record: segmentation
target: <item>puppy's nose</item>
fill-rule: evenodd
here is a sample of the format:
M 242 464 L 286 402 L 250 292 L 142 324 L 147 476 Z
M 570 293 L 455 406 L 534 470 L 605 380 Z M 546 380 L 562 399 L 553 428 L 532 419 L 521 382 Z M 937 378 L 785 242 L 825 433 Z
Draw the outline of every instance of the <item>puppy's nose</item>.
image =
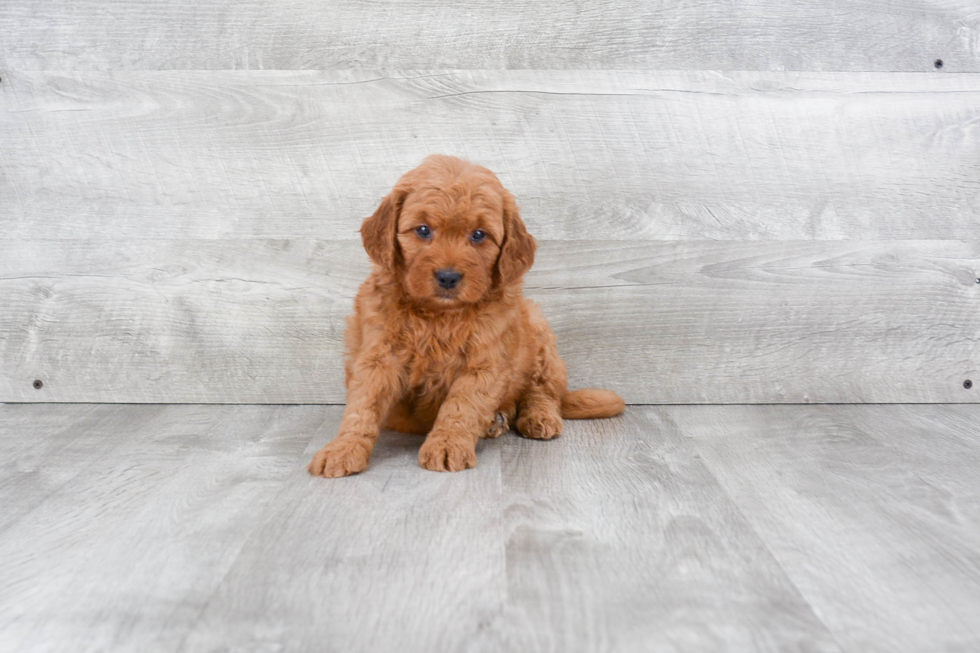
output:
M 435 276 L 440 286 L 445 289 L 451 289 L 457 286 L 462 277 L 461 273 L 452 269 L 443 269 L 435 272 Z

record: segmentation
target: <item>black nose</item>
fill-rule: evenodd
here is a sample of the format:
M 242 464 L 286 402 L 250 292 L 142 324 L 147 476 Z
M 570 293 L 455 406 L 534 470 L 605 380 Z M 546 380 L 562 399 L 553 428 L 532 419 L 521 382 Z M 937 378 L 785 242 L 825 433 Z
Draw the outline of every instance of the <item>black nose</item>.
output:
M 435 276 L 440 286 L 445 289 L 451 289 L 457 286 L 462 277 L 461 273 L 452 269 L 444 269 L 435 272 Z

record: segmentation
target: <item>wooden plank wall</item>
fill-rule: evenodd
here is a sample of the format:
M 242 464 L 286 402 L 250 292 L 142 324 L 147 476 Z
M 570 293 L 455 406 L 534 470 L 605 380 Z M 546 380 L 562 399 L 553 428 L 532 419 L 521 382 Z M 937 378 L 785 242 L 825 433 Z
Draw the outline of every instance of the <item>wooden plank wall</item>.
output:
M 197 70 L 259 69 L 272 70 L 388 68 L 409 70 L 441 68 L 493 70 L 508 69 L 556 70 L 587 69 L 679 70 L 928 71 L 939 56 L 953 72 L 980 72 L 978 57 L 980 8 L 974 0 L 859 0 L 703 2 L 692 0 L 625 0 L 588 3 L 476 0 L 464 4 L 435 0 L 411 0 L 398 2 L 281 0 L 272 4 L 266 0 L 125 0 L 109 3 L 99 0 L 17 0 L 0 8 L 0 33 L 4 36 L 0 68 L 28 70 Z
M 517 196 L 525 219 L 543 246 L 527 282 L 527 293 L 543 304 L 554 326 L 574 384 L 615 387 L 632 403 L 877 402 L 978 402 L 980 365 L 980 5 L 962 1 L 867 3 L 763 1 L 742 5 L 628 2 L 597 6 L 484 2 L 462 8 L 438 3 L 99 3 L 22 2 L 0 5 L 0 375 L 0 401 L 237 402 L 343 402 L 341 340 L 353 293 L 369 267 L 355 231 L 400 174 L 434 151 L 464 156 L 494 169 Z

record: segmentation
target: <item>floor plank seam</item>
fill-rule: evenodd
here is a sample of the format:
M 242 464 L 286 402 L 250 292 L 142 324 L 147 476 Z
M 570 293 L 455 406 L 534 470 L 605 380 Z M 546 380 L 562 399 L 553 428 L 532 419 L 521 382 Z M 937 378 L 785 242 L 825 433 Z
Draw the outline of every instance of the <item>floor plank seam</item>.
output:
M 843 646 L 837 634 L 828 624 L 826 619 L 817 609 L 790 574 L 771 548 L 766 540 L 745 513 L 726 486 L 722 482 L 702 455 L 695 440 L 686 435 L 683 431 L 671 421 L 673 426 L 690 445 L 696 459 L 721 491 L 723 491 L 726 498 L 748 529 L 754 534 L 773 562 L 796 592 L 799 598 L 810 610 L 814 617 L 823 627 L 841 651 L 848 653 L 853 653 Z

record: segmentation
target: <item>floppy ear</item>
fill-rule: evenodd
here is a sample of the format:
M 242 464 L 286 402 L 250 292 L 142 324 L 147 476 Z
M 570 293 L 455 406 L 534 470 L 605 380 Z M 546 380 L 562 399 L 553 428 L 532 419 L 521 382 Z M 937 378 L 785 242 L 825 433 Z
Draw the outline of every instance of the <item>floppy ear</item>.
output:
M 521 218 L 513 196 L 510 192 L 503 190 L 503 197 L 504 236 L 497 262 L 497 269 L 496 282 L 499 287 L 518 281 L 533 264 L 536 247 L 536 241 L 527 231 Z
M 396 236 L 398 219 L 407 192 L 403 189 L 396 188 L 387 196 L 383 200 L 373 215 L 363 221 L 360 231 L 364 248 L 372 260 L 377 264 L 390 272 L 394 271 L 399 255 Z

